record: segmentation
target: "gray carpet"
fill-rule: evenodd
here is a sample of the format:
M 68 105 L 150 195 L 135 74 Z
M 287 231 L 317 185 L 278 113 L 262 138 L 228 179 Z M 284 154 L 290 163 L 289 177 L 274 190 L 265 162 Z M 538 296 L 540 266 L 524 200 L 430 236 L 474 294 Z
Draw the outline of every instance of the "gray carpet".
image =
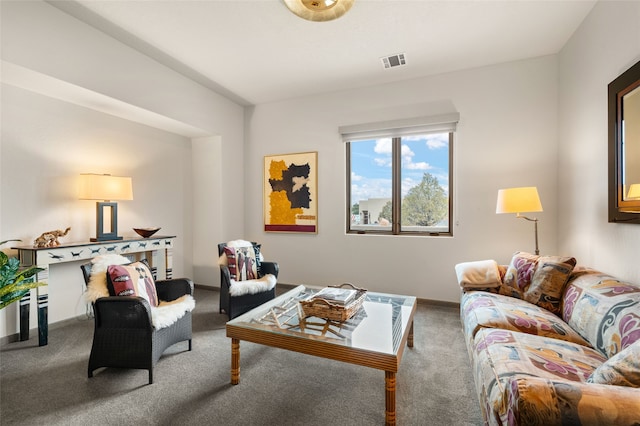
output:
M 328 425 L 384 425 L 384 372 L 241 341 L 241 383 L 236 386 L 230 385 L 230 340 L 226 337 L 224 328 L 226 316 L 218 314 L 218 292 L 196 288 L 197 307 L 194 313 L 193 352 L 186 352 L 187 343 L 177 344 L 167 350 L 154 369 L 154 385 L 148 385 L 146 370 L 99 369 L 91 380 L 87 378 L 87 364 L 93 333 L 93 319 L 78 319 L 50 327 L 49 345 L 37 347 L 37 333 L 32 332 L 30 341 L 5 344 L 0 351 L 0 424 L 5 425 L 148 425 Z M 399 425 L 478 425 L 482 422 L 457 308 L 419 303 L 414 322 L 415 348 L 406 348 L 397 379 L 397 420 Z

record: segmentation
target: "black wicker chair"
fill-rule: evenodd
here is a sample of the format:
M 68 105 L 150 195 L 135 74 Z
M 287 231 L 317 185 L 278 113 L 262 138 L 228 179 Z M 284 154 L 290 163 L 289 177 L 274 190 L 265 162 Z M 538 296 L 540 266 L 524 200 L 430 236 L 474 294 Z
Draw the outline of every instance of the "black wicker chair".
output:
M 231 296 L 229 292 L 231 281 L 230 274 L 227 266 L 220 264 L 220 291 L 219 312 L 227 314 L 230 320 L 266 302 L 275 298 L 275 287 L 267 291 L 254 294 L 248 294 L 240 296 Z M 267 274 L 273 274 L 276 278 L 278 277 L 279 267 L 278 263 L 261 261 L 261 271 L 260 278 Z M 223 254 L 226 243 L 220 243 L 218 246 L 219 257 Z
M 177 342 L 188 341 L 188 350 L 192 351 L 192 313 L 188 312 L 173 324 L 161 329 L 155 329 L 152 323 L 150 305 L 146 300 L 140 297 L 117 296 L 99 298 L 93 303 L 94 313 L 94 337 L 88 365 L 88 378 L 93 377 L 94 370 L 103 367 L 109 367 L 135 369 L 146 369 L 149 373 L 149 384 L 153 384 L 153 368 L 165 350 Z M 168 301 L 174 300 L 186 294 L 193 295 L 193 282 L 188 279 L 157 280 L 156 287 L 159 300 Z M 80 265 L 87 285 L 91 275 L 91 263 Z

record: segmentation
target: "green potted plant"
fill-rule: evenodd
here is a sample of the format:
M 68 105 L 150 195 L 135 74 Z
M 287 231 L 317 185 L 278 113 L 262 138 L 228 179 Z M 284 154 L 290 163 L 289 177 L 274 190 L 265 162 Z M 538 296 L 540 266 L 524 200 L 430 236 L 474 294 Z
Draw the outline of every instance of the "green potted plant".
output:
M 19 260 L 14 257 L 10 257 L 5 253 L 0 250 L 0 309 L 1 309 L 22 298 L 30 289 L 46 285 L 46 283 L 40 282 L 34 282 L 34 278 L 37 273 L 44 270 L 43 268 L 31 267 L 24 269 L 20 269 Z M 22 241 L 14 239 L 15 240 L 7 240 L 0 242 L 0 246 L 11 241 Z

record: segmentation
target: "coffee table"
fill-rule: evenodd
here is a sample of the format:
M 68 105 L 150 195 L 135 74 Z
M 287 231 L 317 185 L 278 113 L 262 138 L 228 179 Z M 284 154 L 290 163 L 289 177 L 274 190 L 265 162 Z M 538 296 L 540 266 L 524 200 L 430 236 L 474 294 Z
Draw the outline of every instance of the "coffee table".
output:
M 339 322 L 305 316 L 298 302 L 309 297 L 316 291 L 301 285 L 254 309 L 226 323 L 226 336 L 231 338 L 231 384 L 240 384 L 240 340 L 246 341 L 373 368 L 385 371 L 385 420 L 387 425 L 396 425 L 396 376 L 405 346 L 413 347 L 413 320 L 416 309 L 416 297 L 380 293 L 368 292 L 360 310 L 350 320 Z

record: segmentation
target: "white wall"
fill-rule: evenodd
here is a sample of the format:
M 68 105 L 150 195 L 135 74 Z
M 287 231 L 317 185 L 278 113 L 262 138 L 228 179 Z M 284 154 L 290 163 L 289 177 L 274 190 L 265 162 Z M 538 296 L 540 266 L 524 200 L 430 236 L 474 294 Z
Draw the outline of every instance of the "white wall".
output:
M 217 265 L 217 243 L 230 240 L 225 236 L 224 223 L 233 223 L 234 219 L 241 224 L 241 218 L 228 217 L 232 213 L 227 209 L 223 208 L 224 190 L 223 179 L 219 172 L 225 168 L 222 159 L 223 144 L 220 137 L 206 137 L 192 139 L 192 154 L 193 176 L 192 184 L 193 198 L 193 210 L 192 219 L 194 240 L 198 248 L 193 250 L 193 276 L 196 283 L 200 285 L 214 286 L 219 287 L 219 269 Z
M 373 290 L 410 294 L 424 298 L 455 302 L 459 300 L 459 290 L 455 279 L 454 266 L 457 262 L 490 258 L 506 264 L 515 250 L 534 251 L 533 224 L 509 215 L 495 215 L 498 188 L 537 185 L 545 211 L 536 215 L 540 220 L 540 246 L 543 253 L 557 253 L 556 227 L 557 113 L 557 60 L 555 56 L 544 57 L 392 84 L 256 106 L 248 115 L 246 159 L 246 237 L 262 242 L 264 257 L 280 262 L 281 270 L 279 281 L 292 284 L 305 283 L 318 286 L 348 282 Z M 345 149 L 338 134 L 338 126 L 450 112 L 458 110 L 461 116 L 454 143 L 454 237 L 397 237 L 345 234 Z M 261 184 L 263 155 L 318 151 L 319 209 L 319 233 L 314 235 L 263 233 L 262 228 Z
M 634 282 L 640 282 L 640 268 L 637 263 L 640 250 L 640 225 L 608 223 L 607 200 L 607 85 L 619 75 L 640 60 L 640 2 L 598 2 L 592 11 L 564 48 L 559 56 L 560 88 L 559 99 L 560 107 L 559 184 L 559 249 L 575 256 L 579 262 Z
M 191 261 L 184 258 L 186 244 L 190 244 L 191 224 L 192 193 L 191 186 L 191 143 L 189 139 L 7 85 L 2 85 L 2 160 L 0 164 L 2 187 L 2 239 L 23 239 L 21 245 L 30 245 L 42 232 L 70 227 L 72 231 L 61 242 L 81 242 L 95 235 L 95 202 L 76 199 L 79 173 L 105 173 L 133 177 L 134 200 L 118 202 L 118 227 L 120 236 L 136 236 L 132 227 L 162 226 L 161 234 L 178 236 L 174 249 L 174 276 L 191 275 Z M 53 323 L 85 312 L 85 306 L 80 299 L 84 285 L 78 262 L 54 266 L 50 271 L 49 302 L 49 321 Z M 0 311 L 1 319 L 0 335 L 4 336 L 16 332 L 17 303 Z M 32 324 L 36 325 L 35 304 L 32 309 Z
M 219 280 L 216 243 L 243 234 L 243 190 L 243 178 L 244 108 L 42 1 L 2 2 L 1 6 L 1 47 L 3 76 L 2 95 L 3 131 L 0 152 L 2 161 L 0 207 L 0 239 L 21 238 L 28 242 L 45 230 L 72 225 L 72 234 L 66 241 L 87 239 L 94 233 L 95 209 L 91 202 L 72 200 L 67 192 L 56 192 L 67 179 L 80 171 L 121 173 L 134 176 L 135 201 L 119 203 L 120 229 L 125 230 L 145 219 L 178 236 L 178 245 L 174 251 L 174 276 L 180 271 L 201 285 L 217 285 Z M 76 282 L 68 294 L 58 293 L 59 284 L 52 282 L 50 289 L 50 323 L 73 317 L 79 311 L 77 294 L 82 283 Z M 0 338 L 17 332 L 11 306 L 0 313 Z M 161 122 L 160 128 L 184 129 L 180 136 L 112 117 L 109 113 L 140 122 Z M 17 193 L 6 189 L 17 181 L 23 193 L 19 202 L 28 206 L 28 214 L 15 210 Z M 235 176 L 238 187 L 220 186 L 222 176 Z M 15 124 L 5 117 L 7 111 L 20 118 Z M 115 158 L 112 153 L 127 149 L 125 158 Z M 233 210 L 220 210 L 220 206 L 234 206 Z M 137 185 L 145 185 L 149 192 L 142 192 Z M 102 170 L 85 170 L 89 164 Z M 91 109 L 73 106 L 72 101 Z M 11 82 L 5 81 L 5 75 L 11 74 Z M 33 75 L 44 77 L 34 82 Z M 235 161 L 221 161 L 231 156 Z

